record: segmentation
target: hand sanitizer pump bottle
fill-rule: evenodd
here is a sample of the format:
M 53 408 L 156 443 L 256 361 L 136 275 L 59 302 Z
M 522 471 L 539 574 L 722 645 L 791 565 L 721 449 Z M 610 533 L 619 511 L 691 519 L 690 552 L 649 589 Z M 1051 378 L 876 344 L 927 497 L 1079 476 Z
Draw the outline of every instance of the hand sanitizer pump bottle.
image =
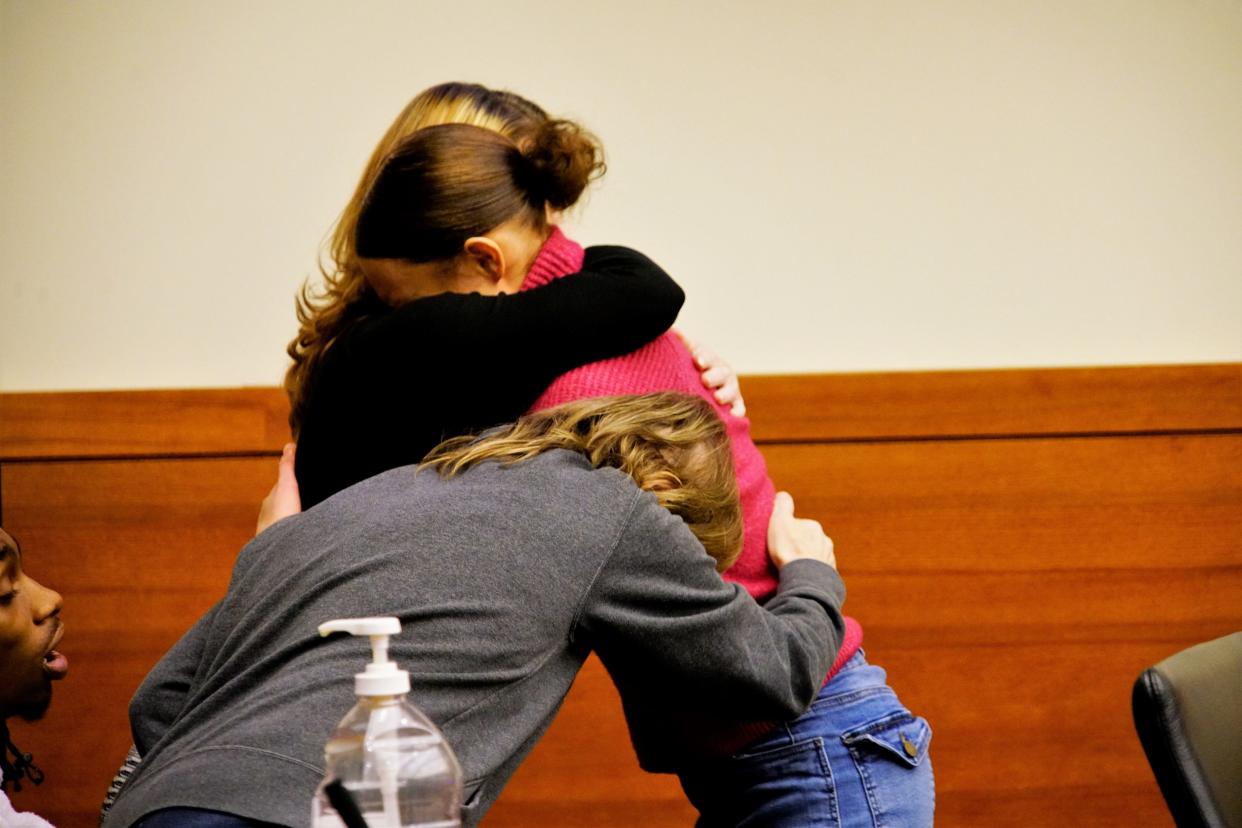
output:
M 389 636 L 400 632 L 400 621 L 394 617 L 333 620 L 318 627 L 323 637 L 338 631 L 371 638 L 373 658 L 364 671 L 355 675 L 356 704 L 339 724 L 325 746 L 326 773 L 312 803 L 313 828 L 342 828 L 358 824 L 358 811 L 369 828 L 459 828 L 463 779 L 458 761 L 437 727 L 405 699 L 410 687 L 409 674 L 388 659 Z M 342 786 L 358 809 L 353 815 L 344 815 L 348 802 L 339 811 L 329 802 L 330 796 L 339 804 Z

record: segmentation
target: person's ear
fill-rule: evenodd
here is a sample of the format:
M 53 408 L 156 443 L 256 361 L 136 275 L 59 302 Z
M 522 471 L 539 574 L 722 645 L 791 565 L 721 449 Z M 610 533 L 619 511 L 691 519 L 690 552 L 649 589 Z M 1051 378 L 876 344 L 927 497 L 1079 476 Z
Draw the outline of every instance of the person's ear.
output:
M 464 250 L 470 262 L 493 283 L 499 283 L 505 273 L 505 258 L 501 247 L 493 240 L 484 236 L 476 236 L 467 239 L 464 245 Z

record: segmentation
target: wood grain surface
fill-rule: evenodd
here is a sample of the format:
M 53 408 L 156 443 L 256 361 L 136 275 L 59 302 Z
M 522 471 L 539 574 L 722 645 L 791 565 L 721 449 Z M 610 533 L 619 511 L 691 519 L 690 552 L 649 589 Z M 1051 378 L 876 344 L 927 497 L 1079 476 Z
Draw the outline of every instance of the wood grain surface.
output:
M 794 494 L 800 513 L 821 520 L 833 537 L 849 593 L 846 610 L 863 622 L 868 659 L 885 667 L 903 702 L 932 723 L 939 826 L 1171 825 L 1130 723 L 1129 685 L 1144 667 L 1186 646 L 1242 627 L 1242 365 L 760 377 L 745 378 L 742 385 L 775 482 Z M 284 398 L 277 389 L 0 395 L 0 520 L 23 544 L 31 572 L 63 593 L 71 669 L 45 722 L 14 725 L 14 736 L 47 770 L 48 784 L 16 794 L 17 805 L 41 812 L 62 828 L 94 827 L 99 801 L 129 742 L 125 708 L 131 693 L 154 661 L 224 590 L 233 559 L 253 531 L 257 504 L 273 478 L 275 454 L 286 438 Z M 645 775 L 636 768 L 614 690 L 596 661 L 590 660 L 549 732 L 503 794 L 484 826 L 689 826 L 695 818 L 673 777 Z
M 224 592 L 237 552 L 253 534 L 258 502 L 271 484 L 274 462 L 270 458 L 208 459 L 13 463 L 0 466 L 4 526 L 22 543 L 24 564 L 33 576 L 64 595 L 65 650 L 71 662 L 70 676 L 56 686 L 54 703 L 44 721 L 34 725 L 12 722 L 13 737 L 23 749 L 33 752 L 48 778 L 43 787 L 29 788 L 14 798 L 20 807 L 38 812 L 60 828 L 86 828 L 97 825 L 99 804 L 130 743 L 127 712 L 129 699 L 151 666 Z

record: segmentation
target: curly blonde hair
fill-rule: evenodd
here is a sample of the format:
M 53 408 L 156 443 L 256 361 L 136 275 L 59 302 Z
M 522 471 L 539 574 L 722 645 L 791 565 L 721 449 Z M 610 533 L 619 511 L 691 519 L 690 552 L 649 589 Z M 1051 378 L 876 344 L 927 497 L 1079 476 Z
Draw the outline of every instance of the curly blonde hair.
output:
M 583 454 L 594 467 L 613 467 L 631 476 L 642 490 L 653 493 L 662 506 L 681 518 L 716 562 L 717 571 L 723 572 L 735 562 L 741 551 L 743 522 L 730 445 L 725 426 L 712 407 L 700 397 L 672 392 L 604 397 L 575 401 L 522 416 L 517 422 L 479 436 L 461 436 L 447 440 L 429 452 L 419 469 L 432 469 L 449 478 L 487 460 L 510 466 L 552 449 L 566 449 Z
M 321 285 L 313 288 L 309 281 L 302 286 L 295 304 L 300 329 L 286 349 L 293 362 L 285 375 L 285 386 L 290 402 L 290 425 L 296 439 L 300 428 L 308 383 L 322 356 L 347 326 L 383 308 L 367 284 L 356 247 L 358 221 L 371 190 L 387 160 L 406 138 L 426 127 L 448 124 L 465 124 L 480 127 L 505 136 L 525 152 L 541 130 L 564 133 L 578 128 L 567 121 L 553 121 L 541 107 L 515 93 L 490 89 L 479 84 L 452 82 L 431 87 L 413 98 L 392 123 L 375 148 L 353 194 L 336 223 L 327 248 L 327 262 L 320 258 Z M 598 143 L 588 132 L 578 130 L 593 150 L 589 178 L 599 177 L 604 168 Z

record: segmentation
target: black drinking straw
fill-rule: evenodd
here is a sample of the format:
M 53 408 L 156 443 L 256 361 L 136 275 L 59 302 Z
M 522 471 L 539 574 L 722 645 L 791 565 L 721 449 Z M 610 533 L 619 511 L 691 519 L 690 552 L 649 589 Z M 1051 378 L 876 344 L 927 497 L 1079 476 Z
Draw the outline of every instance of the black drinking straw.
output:
M 366 821 L 352 796 L 339 779 L 335 779 L 325 785 L 324 791 L 331 805 L 335 809 L 347 828 L 369 828 Z

